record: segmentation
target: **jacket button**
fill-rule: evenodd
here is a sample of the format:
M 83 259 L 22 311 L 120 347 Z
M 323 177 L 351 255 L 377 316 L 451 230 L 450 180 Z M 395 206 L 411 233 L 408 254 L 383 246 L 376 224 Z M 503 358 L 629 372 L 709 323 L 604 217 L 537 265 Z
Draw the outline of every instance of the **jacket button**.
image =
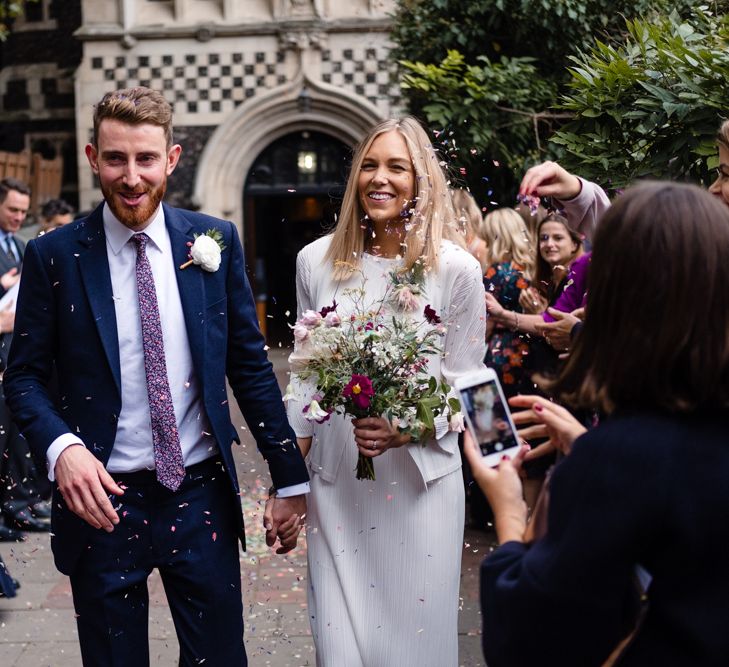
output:
M 113 424 L 116 424 L 118 420 L 118 416 L 116 414 L 112 414 L 110 418 L 110 422 Z

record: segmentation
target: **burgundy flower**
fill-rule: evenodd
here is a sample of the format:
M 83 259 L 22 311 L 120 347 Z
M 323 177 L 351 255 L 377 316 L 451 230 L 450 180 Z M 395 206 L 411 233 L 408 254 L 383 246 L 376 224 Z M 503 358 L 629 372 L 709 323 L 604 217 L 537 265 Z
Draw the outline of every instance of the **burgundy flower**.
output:
M 320 311 L 320 314 L 324 319 L 328 313 L 331 312 L 336 311 L 337 305 L 336 300 L 333 300 L 333 302 L 331 306 L 327 306 L 323 307 Z
M 371 380 L 365 375 L 357 374 L 353 374 L 350 381 L 345 387 L 342 392 L 344 397 L 351 400 L 356 408 L 361 410 L 365 410 L 370 406 L 371 399 L 374 395 L 374 390 Z
M 431 324 L 441 324 L 441 318 L 437 314 L 435 310 L 429 304 L 424 307 L 424 315 L 427 321 Z

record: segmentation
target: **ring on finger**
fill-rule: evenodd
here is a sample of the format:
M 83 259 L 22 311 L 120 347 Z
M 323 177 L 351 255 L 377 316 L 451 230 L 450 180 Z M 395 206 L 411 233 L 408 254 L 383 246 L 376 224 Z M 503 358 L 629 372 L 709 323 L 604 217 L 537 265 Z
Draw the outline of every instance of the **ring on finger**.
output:
M 379 441 L 376 440 L 372 441 L 371 449 L 373 450 L 377 450 L 378 448 L 378 442 Z

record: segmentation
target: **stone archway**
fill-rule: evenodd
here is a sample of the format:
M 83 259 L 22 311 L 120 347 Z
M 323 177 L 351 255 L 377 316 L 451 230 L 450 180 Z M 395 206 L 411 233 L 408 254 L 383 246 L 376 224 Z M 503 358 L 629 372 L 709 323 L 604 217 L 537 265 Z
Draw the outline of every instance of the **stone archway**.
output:
M 242 233 L 244 224 L 243 193 L 247 175 L 256 158 L 270 143 L 287 134 L 302 130 L 319 131 L 334 137 L 351 146 L 359 142 L 373 124 L 382 119 L 378 110 L 366 100 L 333 86 L 299 76 L 289 84 L 253 98 L 240 106 L 226 122 L 219 126 L 204 149 L 197 169 L 193 198 L 196 205 L 208 214 L 233 221 Z

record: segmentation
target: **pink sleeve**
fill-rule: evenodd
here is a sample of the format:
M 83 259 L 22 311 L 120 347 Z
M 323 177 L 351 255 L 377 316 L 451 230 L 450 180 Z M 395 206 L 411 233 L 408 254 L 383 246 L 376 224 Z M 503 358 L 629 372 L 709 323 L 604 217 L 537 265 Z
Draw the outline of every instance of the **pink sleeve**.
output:
M 578 177 L 582 185 L 580 193 L 570 200 L 557 200 L 562 205 L 570 227 L 582 234 L 591 242 L 598 222 L 602 215 L 610 205 L 610 201 L 602 188 L 596 184 Z

